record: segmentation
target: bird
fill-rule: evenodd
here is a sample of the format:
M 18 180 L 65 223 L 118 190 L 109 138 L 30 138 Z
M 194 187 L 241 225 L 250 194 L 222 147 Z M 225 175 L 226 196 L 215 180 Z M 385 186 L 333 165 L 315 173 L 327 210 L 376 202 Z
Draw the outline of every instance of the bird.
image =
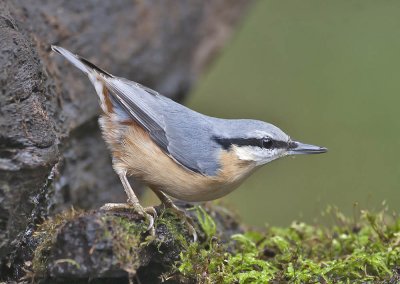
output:
M 130 80 L 112 75 L 84 58 L 58 46 L 52 45 L 52 50 L 58 53 L 88 76 L 96 91 L 102 112 L 99 122 L 103 137 L 111 153 L 113 169 L 119 177 L 127 196 L 127 203 L 108 203 L 103 206 L 102 210 L 114 210 L 130 208 L 143 216 L 148 222 L 148 228 L 154 235 L 154 220 L 158 215 L 153 207 L 143 208 L 126 177 L 131 176 L 148 186 L 157 196 L 165 207 L 170 208 L 186 219 L 187 227 L 195 241 L 197 237 L 193 222 L 184 212 L 175 205 L 171 198 L 188 202 L 198 202 L 214 200 L 226 195 L 235 189 L 256 170 L 266 164 L 285 156 L 301 154 L 317 154 L 327 152 L 327 148 L 303 143 L 293 140 L 284 131 L 272 124 L 260 120 L 244 119 L 224 119 L 204 115 L 174 101 L 145 86 Z

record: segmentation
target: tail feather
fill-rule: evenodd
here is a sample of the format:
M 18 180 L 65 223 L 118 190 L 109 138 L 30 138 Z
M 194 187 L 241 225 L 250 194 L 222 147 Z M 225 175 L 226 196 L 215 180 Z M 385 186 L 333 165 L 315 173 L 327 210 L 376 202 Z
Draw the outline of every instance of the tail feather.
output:
M 102 109 L 105 113 L 111 113 L 115 111 L 115 107 L 119 107 L 114 104 L 110 94 L 105 84 L 105 80 L 111 80 L 115 77 L 101 69 L 92 63 L 85 59 L 79 56 L 72 53 L 64 48 L 52 45 L 54 46 L 51 46 L 52 50 L 62 55 L 71 63 L 86 74 L 92 83 L 100 100 L 100 105 Z
M 77 55 L 74 54 L 67 50 L 63 48 L 58 46 L 52 45 L 51 47 L 53 51 L 57 52 L 63 56 L 71 63 L 86 74 L 90 75 L 94 71 L 95 71 L 100 74 L 102 74 L 108 77 L 113 77 L 112 75 L 105 71 L 100 68 L 86 59 Z

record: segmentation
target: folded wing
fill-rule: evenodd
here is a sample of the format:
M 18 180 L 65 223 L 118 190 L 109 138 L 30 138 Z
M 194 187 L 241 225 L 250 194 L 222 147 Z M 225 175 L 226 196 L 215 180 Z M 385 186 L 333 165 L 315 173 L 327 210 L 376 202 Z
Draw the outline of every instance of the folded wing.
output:
M 192 172 L 199 173 L 205 175 L 216 175 L 218 170 L 218 152 L 217 145 L 208 139 L 212 130 L 212 126 L 209 121 L 204 116 L 185 107 L 161 95 L 157 92 L 139 84 L 122 78 L 110 77 L 112 78 L 104 78 L 105 84 L 115 98 L 130 117 L 147 131 L 152 139 L 163 151 L 177 162 Z

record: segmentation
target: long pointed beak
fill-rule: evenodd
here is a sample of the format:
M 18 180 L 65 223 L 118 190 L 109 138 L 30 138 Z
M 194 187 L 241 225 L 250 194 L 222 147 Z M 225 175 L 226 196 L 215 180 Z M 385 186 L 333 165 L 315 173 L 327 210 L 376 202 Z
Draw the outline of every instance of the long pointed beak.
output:
M 288 151 L 290 155 L 299 154 L 316 154 L 325 153 L 329 150 L 327 148 L 303 143 L 295 141 L 293 141 L 289 143 L 289 151 Z

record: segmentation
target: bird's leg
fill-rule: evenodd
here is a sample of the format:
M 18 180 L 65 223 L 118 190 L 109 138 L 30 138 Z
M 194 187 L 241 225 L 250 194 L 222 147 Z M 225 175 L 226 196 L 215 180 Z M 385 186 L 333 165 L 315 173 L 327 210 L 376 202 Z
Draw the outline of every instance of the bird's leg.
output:
M 186 212 L 176 206 L 170 198 L 162 192 L 158 190 L 153 190 L 154 192 L 160 200 L 165 207 L 170 209 L 171 210 L 177 215 L 185 220 L 185 224 L 189 232 L 193 237 L 194 242 L 198 241 L 197 240 L 197 234 L 194 228 L 194 222 L 192 218 L 186 214 Z
M 126 175 L 126 171 L 121 172 L 123 173 L 118 174 L 128 198 L 127 203 L 108 203 L 101 207 L 101 210 L 113 211 L 116 210 L 127 210 L 132 209 L 136 212 L 145 217 L 145 219 L 150 223 L 147 229 L 153 236 L 155 232 L 154 227 L 154 220 L 157 216 L 156 210 L 152 207 L 143 208 L 140 204 L 138 199 L 135 194 L 127 179 Z

